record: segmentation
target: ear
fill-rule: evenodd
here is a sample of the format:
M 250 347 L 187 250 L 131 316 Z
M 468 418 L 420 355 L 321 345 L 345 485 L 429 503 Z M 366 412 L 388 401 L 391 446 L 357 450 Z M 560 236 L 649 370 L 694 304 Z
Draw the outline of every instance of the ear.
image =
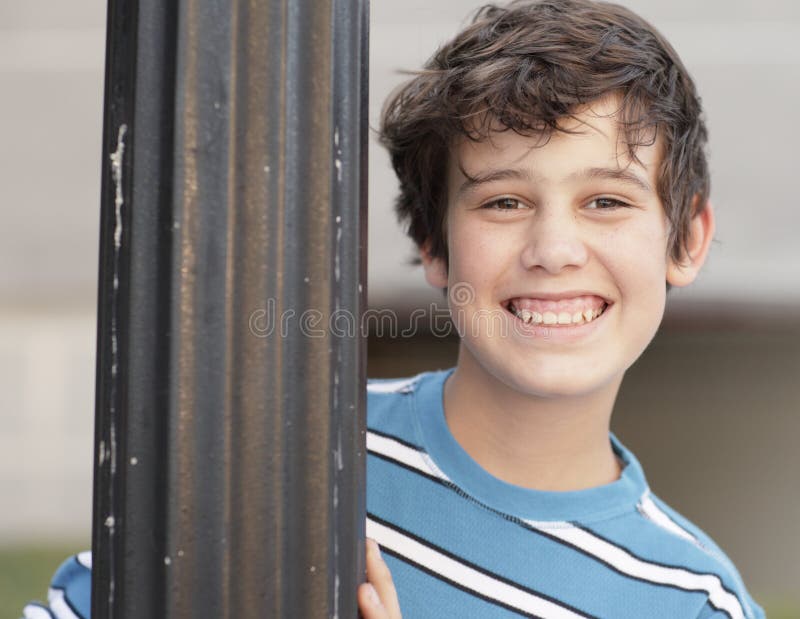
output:
M 667 267 L 667 282 L 672 285 L 678 287 L 686 286 L 694 281 L 705 261 L 708 254 L 715 229 L 715 219 L 712 205 L 709 200 L 701 212 L 695 214 L 691 220 L 687 242 L 686 253 L 680 262 L 676 261 L 670 256 Z
M 448 287 L 448 277 L 446 264 L 444 259 L 440 257 L 433 257 L 430 252 L 430 242 L 426 241 L 419 249 L 422 262 L 425 274 L 426 280 L 431 287 L 443 289 Z

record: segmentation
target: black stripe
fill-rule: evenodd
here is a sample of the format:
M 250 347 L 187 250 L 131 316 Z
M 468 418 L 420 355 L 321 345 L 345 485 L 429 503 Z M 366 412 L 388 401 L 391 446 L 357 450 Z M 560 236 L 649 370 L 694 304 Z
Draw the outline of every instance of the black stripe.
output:
M 424 477 L 437 481 L 442 485 L 457 492 L 460 496 L 485 509 L 515 524 L 565 547 L 570 548 L 603 565 L 612 571 L 626 578 L 654 586 L 677 590 L 684 592 L 694 592 L 709 593 L 705 588 L 689 589 L 672 584 L 653 581 L 641 576 L 630 574 L 619 569 L 603 559 L 576 545 L 530 525 L 523 520 L 515 516 L 507 514 L 487 505 L 467 494 L 460 488 L 451 482 L 431 477 L 425 473 L 407 466 L 391 457 L 379 454 L 374 455 Z M 696 575 L 705 576 L 720 576 L 714 573 L 699 573 L 680 566 L 669 565 L 646 559 L 638 556 L 626 549 L 571 521 L 572 526 L 582 529 L 588 533 L 618 547 L 644 562 L 669 568 L 684 569 Z M 735 596 L 742 606 L 742 603 L 738 596 L 726 588 L 720 577 L 721 588 Z M 730 614 L 723 609 L 718 609 L 727 615 L 732 618 Z
M 390 464 L 397 466 L 417 475 L 424 477 L 457 494 L 463 499 L 502 518 L 512 523 L 528 528 L 523 521 L 514 516 L 504 513 L 481 502 L 467 493 L 454 483 L 430 473 L 421 471 L 389 456 L 372 450 L 368 450 L 369 454 Z
M 518 517 L 504 513 L 481 502 L 465 492 L 453 483 L 430 475 L 383 454 L 368 451 L 369 453 L 387 462 L 435 482 L 444 487 L 454 491 L 461 497 L 486 510 L 501 517 L 511 523 L 521 527 L 534 534 L 538 535 L 564 547 L 569 548 L 603 565 L 614 572 L 624 577 L 650 585 L 686 591 L 687 590 L 670 584 L 651 581 L 622 571 L 603 559 L 568 541 L 564 540 L 545 531 L 534 527 Z M 688 590 L 693 592 L 697 591 L 705 592 L 705 588 L 697 590 Z M 409 536 L 414 537 L 410 532 Z
M 63 599 L 65 603 L 74 614 L 80 619 L 86 619 L 77 609 L 70 601 L 67 593 L 66 588 L 62 587 L 54 586 L 50 586 L 51 589 L 63 592 Z
M 437 476 L 432 473 L 424 472 L 416 468 L 410 466 L 390 456 L 368 449 L 368 453 L 386 462 L 397 466 L 437 483 L 443 487 L 452 491 L 459 495 L 462 499 L 466 500 L 481 508 L 486 510 L 508 521 L 525 527 L 525 523 L 516 517 L 500 511 L 485 504 L 468 494 L 458 486 L 452 482 Z M 420 453 L 424 454 L 427 452 L 421 451 Z
M 38 608 L 43 610 L 47 612 L 49 616 L 53 619 L 57 619 L 50 608 L 38 602 L 31 602 L 25 605 L 30 606 Z M 24 608 L 23 611 L 24 613 Z
M 583 611 L 562 601 L 493 572 L 445 549 L 413 533 L 383 519 L 368 511 L 367 513 L 368 518 L 399 533 L 416 541 L 421 544 L 430 548 L 443 555 L 493 579 L 523 591 L 590 619 L 599 619 L 591 615 L 588 615 Z M 525 612 L 518 609 L 515 611 L 524 614 Z M 443 576 L 442 579 L 448 580 Z
M 369 427 L 367 429 L 368 434 L 369 432 L 387 439 L 395 441 L 405 446 L 415 450 L 423 454 L 427 454 L 427 452 L 422 448 L 416 445 L 406 441 L 393 435 L 388 434 Z
M 417 569 L 442 582 L 474 597 L 489 603 L 506 609 L 518 615 L 532 619 L 546 619 L 537 615 L 530 614 L 522 610 L 512 606 L 502 601 L 488 597 L 440 574 L 388 548 L 380 547 L 383 554 L 389 555 Z
M 431 473 L 424 472 L 412 466 L 400 461 L 394 459 L 381 453 L 368 449 L 368 454 L 380 459 L 388 463 L 399 467 L 424 477 L 438 484 L 449 488 L 452 485 Z

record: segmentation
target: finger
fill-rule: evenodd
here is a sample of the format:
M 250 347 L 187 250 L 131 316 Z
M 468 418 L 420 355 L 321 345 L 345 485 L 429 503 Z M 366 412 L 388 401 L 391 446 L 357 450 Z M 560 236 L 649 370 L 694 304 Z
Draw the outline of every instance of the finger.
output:
M 366 559 L 367 569 L 367 579 L 374 587 L 378 595 L 383 606 L 386 610 L 390 619 L 401 619 L 400 607 L 396 591 L 389 568 L 382 558 L 378 544 L 373 539 L 367 539 L 367 555 Z
M 391 619 L 386 610 L 381 603 L 376 590 L 370 583 L 362 583 L 359 587 L 357 593 L 358 604 L 361 615 L 364 619 Z

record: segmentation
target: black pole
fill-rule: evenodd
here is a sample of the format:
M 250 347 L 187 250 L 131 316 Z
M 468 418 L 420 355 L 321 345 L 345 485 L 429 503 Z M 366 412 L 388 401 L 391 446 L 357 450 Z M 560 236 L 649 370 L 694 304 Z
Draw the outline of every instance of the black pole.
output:
M 99 290 L 92 615 L 95 619 L 173 617 L 245 618 L 356 617 L 355 589 L 363 574 L 365 347 L 359 324 L 366 297 L 366 184 L 367 0 L 317 0 L 207 1 L 109 0 L 108 19 Z

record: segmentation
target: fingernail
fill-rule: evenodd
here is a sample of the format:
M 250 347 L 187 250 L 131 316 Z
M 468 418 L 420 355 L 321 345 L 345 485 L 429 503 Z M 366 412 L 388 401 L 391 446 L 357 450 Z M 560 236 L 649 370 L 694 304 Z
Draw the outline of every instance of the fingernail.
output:
M 382 560 L 380 548 L 377 542 L 370 538 L 366 541 L 372 552 L 374 552 L 377 558 Z
M 368 598 L 371 604 L 376 606 L 380 606 L 380 600 L 378 596 L 377 592 L 373 585 L 367 582 L 368 592 Z

